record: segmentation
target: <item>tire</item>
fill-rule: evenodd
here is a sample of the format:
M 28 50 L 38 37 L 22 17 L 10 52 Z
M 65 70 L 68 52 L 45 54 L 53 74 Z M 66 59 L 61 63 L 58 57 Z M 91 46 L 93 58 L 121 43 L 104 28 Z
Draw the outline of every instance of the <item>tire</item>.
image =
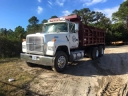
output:
M 92 53 L 93 47 L 89 47 L 91 48 L 86 52 L 87 56 L 87 57 L 91 58 L 92 57 Z
M 63 52 L 62 51 L 58 51 L 60 52 L 57 52 L 56 57 L 55 55 L 54 66 L 52 66 L 52 69 L 57 72 L 61 72 L 65 70 L 63 69 L 65 69 L 67 65 L 68 59 L 67 55 Z
M 30 67 L 35 67 L 35 64 L 28 62 L 25 63 Z
M 104 50 L 103 46 L 100 46 L 99 49 L 99 57 L 102 57 L 104 54 Z
M 98 58 L 99 56 L 99 52 L 98 47 L 93 47 L 91 54 L 91 59 L 94 60 Z

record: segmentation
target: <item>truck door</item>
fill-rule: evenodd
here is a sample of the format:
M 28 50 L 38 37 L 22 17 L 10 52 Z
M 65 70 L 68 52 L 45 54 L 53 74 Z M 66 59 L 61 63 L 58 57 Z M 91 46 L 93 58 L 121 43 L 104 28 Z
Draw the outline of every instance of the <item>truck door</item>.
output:
M 79 43 L 78 32 L 75 31 L 75 23 L 69 23 L 69 43 L 70 49 L 73 49 L 78 47 Z

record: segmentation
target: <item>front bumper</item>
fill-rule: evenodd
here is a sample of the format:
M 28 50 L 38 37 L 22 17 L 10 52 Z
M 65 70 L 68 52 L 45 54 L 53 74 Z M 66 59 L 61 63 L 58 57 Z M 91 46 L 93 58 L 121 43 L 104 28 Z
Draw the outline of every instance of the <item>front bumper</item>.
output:
M 54 64 L 54 57 L 43 56 L 39 55 L 35 55 L 23 53 L 20 54 L 21 59 L 26 61 L 27 62 L 38 64 L 48 66 L 53 66 Z

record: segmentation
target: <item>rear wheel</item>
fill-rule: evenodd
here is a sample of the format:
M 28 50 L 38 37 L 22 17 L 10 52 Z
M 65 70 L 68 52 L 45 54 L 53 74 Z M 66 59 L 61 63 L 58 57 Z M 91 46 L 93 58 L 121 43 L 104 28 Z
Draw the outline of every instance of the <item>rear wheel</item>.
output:
M 95 60 L 96 59 L 98 58 L 99 54 L 99 52 L 98 47 L 94 47 L 92 50 L 91 55 L 91 59 Z
M 102 57 L 104 54 L 104 50 L 103 46 L 100 46 L 99 49 L 99 57 Z
M 66 67 L 68 61 L 68 57 L 67 56 L 64 52 L 60 51 L 58 52 L 57 53 L 55 57 L 54 66 L 52 66 L 52 69 L 57 72 L 61 72 L 64 71 L 64 70 Z

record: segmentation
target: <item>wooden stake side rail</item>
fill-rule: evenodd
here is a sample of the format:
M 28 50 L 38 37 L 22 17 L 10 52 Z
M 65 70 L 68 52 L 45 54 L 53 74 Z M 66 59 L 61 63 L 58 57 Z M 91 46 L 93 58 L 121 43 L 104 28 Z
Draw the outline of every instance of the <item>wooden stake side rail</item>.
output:
M 93 27 L 83 25 L 81 30 L 79 31 L 80 45 L 81 46 L 88 46 L 92 45 L 105 44 L 105 30 Z

